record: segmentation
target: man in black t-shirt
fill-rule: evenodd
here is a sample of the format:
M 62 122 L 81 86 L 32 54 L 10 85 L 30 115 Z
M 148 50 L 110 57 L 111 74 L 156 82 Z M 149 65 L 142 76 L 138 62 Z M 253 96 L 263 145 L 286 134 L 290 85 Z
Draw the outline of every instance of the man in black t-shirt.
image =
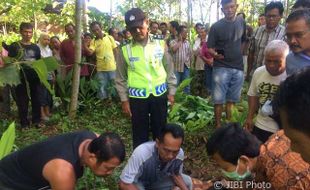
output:
M 222 10 L 225 16 L 225 17 L 212 25 L 208 37 L 207 45 L 208 45 L 210 54 L 214 57 L 212 76 L 212 97 L 214 105 L 215 119 L 215 124 L 217 128 L 221 127 L 221 119 L 223 108 L 223 104 L 226 104 L 226 120 L 231 120 L 232 114 L 232 109 L 235 103 L 239 101 L 241 95 L 241 91 L 243 83 L 243 59 L 242 52 L 245 40 L 246 40 L 246 24 L 242 17 L 236 17 L 236 12 L 238 5 L 236 0 L 221 0 Z
M 40 105 L 39 101 L 38 90 L 40 85 L 40 81 L 38 76 L 34 69 L 26 65 L 22 64 L 22 70 L 20 74 L 21 83 L 13 88 L 13 90 L 15 93 L 14 97 L 17 105 L 20 122 L 22 128 L 28 127 L 31 124 L 28 120 L 28 109 L 29 99 L 31 99 L 32 109 L 32 123 L 37 126 L 39 126 L 41 120 L 40 109 Z M 41 55 L 39 47 L 35 44 L 31 43 L 31 41 L 33 34 L 33 26 L 29 23 L 21 23 L 20 28 L 20 33 L 22 37 L 22 40 L 17 42 L 12 43 L 8 48 L 8 57 L 14 57 L 20 61 L 32 61 L 40 59 Z M 27 85 L 29 85 L 29 94 L 28 96 L 27 89 Z
M 76 182 L 83 174 L 84 167 L 88 167 L 96 176 L 104 177 L 112 174 L 113 170 L 123 162 L 125 158 L 125 147 L 123 142 L 117 134 L 111 133 L 105 133 L 100 136 L 90 131 L 81 131 L 55 136 L 44 141 L 33 144 L 9 155 L 0 160 L 0 190 L 32 190 L 36 189 L 45 190 L 49 189 L 64 190 L 74 190 Z

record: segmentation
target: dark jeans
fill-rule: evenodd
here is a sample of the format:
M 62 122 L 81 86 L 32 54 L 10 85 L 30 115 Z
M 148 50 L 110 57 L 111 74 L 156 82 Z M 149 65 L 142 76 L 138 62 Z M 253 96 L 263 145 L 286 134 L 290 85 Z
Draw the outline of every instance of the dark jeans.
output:
M 28 116 L 28 112 L 29 100 L 31 100 L 32 112 L 32 123 L 37 124 L 39 123 L 41 119 L 40 108 L 39 95 L 40 81 L 35 71 L 32 69 L 26 68 L 28 69 L 24 69 L 24 72 L 26 76 L 26 79 L 24 75 L 21 71 L 21 84 L 18 85 L 14 88 L 15 92 L 15 100 L 17 105 L 20 121 L 21 127 L 25 127 L 29 126 Z M 27 89 L 27 84 L 29 85 L 29 93 L 30 97 L 28 96 Z M 27 80 L 28 84 L 26 81 Z
M 53 102 L 52 96 L 48 89 L 42 84 L 40 84 L 39 89 L 39 94 L 40 106 L 50 106 L 48 107 L 52 108 Z M 52 81 L 48 81 L 51 86 L 52 86 Z
M 129 99 L 132 116 L 131 120 L 132 120 L 133 147 L 134 148 L 145 142 L 149 141 L 149 132 L 151 128 L 153 140 L 157 138 L 162 128 L 166 125 L 167 113 L 167 95 L 166 93 L 158 97 L 151 95 L 147 99 L 137 98 L 131 98 Z
M 205 85 L 209 93 L 211 93 L 212 87 L 212 74 L 213 68 L 211 66 L 205 65 Z
M 6 114 L 10 113 L 11 110 L 10 105 L 10 86 L 6 85 L 6 86 L 0 88 L 0 112 L 6 113 Z
M 255 126 L 254 127 L 252 133 L 254 135 L 263 143 L 265 143 L 271 135 L 275 134 L 274 133 L 267 131 L 261 129 Z

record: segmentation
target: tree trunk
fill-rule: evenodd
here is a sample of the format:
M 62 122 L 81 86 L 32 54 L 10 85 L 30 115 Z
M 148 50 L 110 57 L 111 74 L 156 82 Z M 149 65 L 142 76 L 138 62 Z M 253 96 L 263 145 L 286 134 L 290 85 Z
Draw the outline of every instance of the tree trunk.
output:
M 179 0 L 179 22 L 183 21 L 182 20 L 182 6 L 181 3 L 182 5 L 182 0 Z
M 83 23 L 82 25 L 83 27 L 83 32 L 86 33 L 87 31 L 88 20 L 88 16 L 87 12 L 88 8 L 87 4 L 87 0 L 82 1 L 84 2 L 83 5 L 83 21 L 82 19 Z
M 112 26 L 112 17 L 113 11 L 112 0 L 110 0 L 110 15 L 109 28 L 113 27 Z
M 217 0 L 217 12 L 216 17 L 217 15 L 217 22 L 219 20 L 220 12 L 220 0 Z
M 83 5 L 85 2 L 85 0 L 76 0 L 75 9 L 75 23 L 76 27 L 75 29 L 76 33 L 75 38 L 75 47 L 74 51 L 75 55 L 75 59 L 73 69 L 72 88 L 70 104 L 69 113 L 69 117 L 73 119 L 76 115 L 78 103 L 79 86 L 80 78 L 80 73 L 81 53 L 82 45 L 81 41 L 82 17 L 82 13 Z

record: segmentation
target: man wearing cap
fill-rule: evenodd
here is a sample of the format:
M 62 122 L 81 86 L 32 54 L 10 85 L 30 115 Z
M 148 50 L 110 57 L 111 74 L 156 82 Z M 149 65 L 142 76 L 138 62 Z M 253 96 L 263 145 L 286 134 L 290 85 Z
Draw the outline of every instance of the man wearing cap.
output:
M 123 112 L 131 117 L 132 122 L 133 144 L 133 148 L 149 140 L 148 139 L 150 126 L 151 128 L 153 140 L 157 137 L 162 128 L 166 124 L 167 112 L 167 98 L 173 106 L 174 100 L 174 95 L 176 91 L 176 78 L 173 72 L 173 64 L 171 64 L 171 59 L 168 53 L 164 40 L 152 35 L 148 33 L 149 20 L 141 9 L 137 8 L 134 8 L 125 13 L 125 21 L 128 29 L 132 35 L 133 39 L 130 43 L 124 45 L 121 49 L 122 56 L 119 56 L 117 62 L 116 81 L 116 88 L 121 99 Z

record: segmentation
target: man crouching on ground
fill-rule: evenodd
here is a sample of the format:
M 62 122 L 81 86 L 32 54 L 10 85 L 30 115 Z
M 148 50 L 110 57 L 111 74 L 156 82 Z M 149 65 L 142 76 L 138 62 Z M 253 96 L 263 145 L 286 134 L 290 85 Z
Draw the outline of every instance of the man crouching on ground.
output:
M 167 124 L 155 142 L 147 142 L 142 144 L 135 149 L 128 162 L 121 174 L 119 186 L 121 190 L 144 190 L 148 189 L 157 190 L 170 190 L 177 187 L 182 190 L 192 190 L 192 182 L 190 177 L 182 173 L 183 167 L 184 152 L 181 148 L 184 138 L 184 131 L 179 125 L 173 124 Z

